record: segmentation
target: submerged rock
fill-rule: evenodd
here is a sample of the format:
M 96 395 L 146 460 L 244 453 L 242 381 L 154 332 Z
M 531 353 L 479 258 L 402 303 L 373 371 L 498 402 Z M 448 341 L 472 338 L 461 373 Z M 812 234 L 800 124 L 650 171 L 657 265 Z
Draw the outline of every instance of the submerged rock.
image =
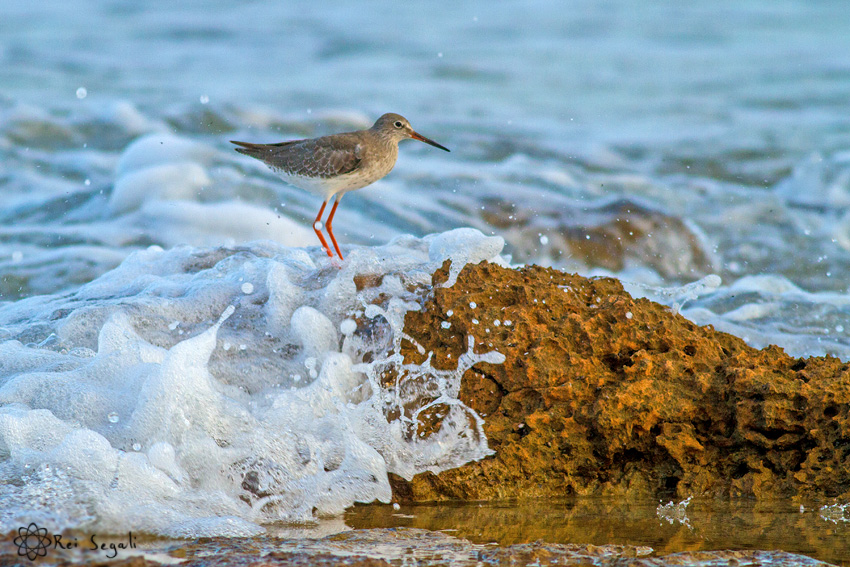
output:
M 710 274 L 720 269 L 703 236 L 696 228 L 678 217 L 628 199 L 603 199 L 591 203 L 581 202 L 580 206 L 565 201 L 557 205 L 490 198 L 483 201 L 481 217 L 504 237 L 515 262 L 524 263 L 547 258 L 571 269 L 603 269 L 619 272 L 633 265 L 650 268 L 668 280 L 680 280 Z
M 459 398 L 485 418 L 484 430 L 495 455 L 437 475 L 425 472 L 408 481 L 392 476 L 395 498 L 407 501 L 536 497 L 573 494 L 750 496 L 761 499 L 799 496 L 809 498 L 850 497 L 850 365 L 830 356 L 794 360 L 777 347 L 756 350 L 737 337 L 696 325 L 663 306 L 645 299 L 633 299 L 615 279 L 587 279 L 536 266 L 512 270 L 483 263 L 465 266 L 450 289 L 439 285 L 447 279 L 448 265 L 434 274 L 434 287 L 420 311 L 406 314 L 405 333 L 425 349 L 403 342 L 405 360 L 420 362 L 431 351 L 435 368 L 453 368 L 467 348 L 467 336 L 474 336 L 475 352 L 498 351 L 507 357 L 503 365 L 480 363 L 465 373 Z

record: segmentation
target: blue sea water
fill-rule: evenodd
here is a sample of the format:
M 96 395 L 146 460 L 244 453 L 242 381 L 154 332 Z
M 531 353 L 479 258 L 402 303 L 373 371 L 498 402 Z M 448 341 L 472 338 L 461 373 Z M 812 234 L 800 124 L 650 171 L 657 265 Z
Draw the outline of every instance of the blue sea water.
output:
M 12 366 L 0 380 L 0 403 L 7 404 L 6 423 L 54 423 L 43 415 L 25 417 L 19 404 L 33 400 L 33 373 L 78 371 L 77 392 L 91 387 L 119 342 L 136 353 L 118 366 L 130 376 L 172 376 L 164 369 L 180 341 L 212 328 L 232 298 L 265 293 L 272 312 L 256 313 L 257 337 L 231 321 L 222 323 L 217 353 L 208 361 L 210 374 L 249 395 L 267 395 L 255 380 L 272 366 L 290 388 L 297 372 L 268 362 L 281 340 L 315 352 L 295 357 L 304 377 L 319 372 L 335 326 L 350 319 L 328 297 L 339 291 L 323 270 L 310 224 L 320 204 L 317 198 L 285 185 L 261 164 L 234 153 L 228 140 L 277 141 L 367 127 L 384 111 L 404 114 L 418 131 L 452 149 L 450 155 L 411 141 L 403 144 L 396 169 L 382 182 L 347 196 L 334 223 L 336 235 L 361 265 L 386 266 L 370 254 L 393 250 L 399 272 L 440 259 L 435 242 L 451 241 L 456 258 L 490 259 L 500 251 L 479 236 L 447 232 L 465 226 L 505 240 L 502 260 L 513 264 L 542 263 L 591 275 L 615 275 L 633 292 L 664 300 L 690 318 L 739 335 L 755 346 L 777 343 L 793 355 L 833 354 L 850 360 L 850 7 L 842 1 L 755 0 L 688 3 L 659 0 L 454 2 L 449 5 L 408 2 L 129 2 L 93 1 L 0 2 L 0 335 Z M 137 450 L 126 399 L 113 404 L 121 429 L 85 424 L 108 414 L 87 415 L 82 428 L 104 441 L 104 464 L 140 450 L 158 471 L 156 498 L 165 498 L 192 474 L 207 476 L 192 459 L 210 448 L 196 440 L 171 437 Z M 3 478 L 21 482 L 21 468 L 61 462 L 92 439 L 71 436 L 31 463 L 0 442 Z M 195 527 L 160 510 L 132 525 L 159 526 L 160 533 L 225 533 L 220 525 Z M 50 486 L 73 518 L 78 489 L 39 468 L 37 487 Z M 318 339 L 286 326 L 298 304 L 302 299 L 306 319 L 332 330 Z M 266 518 L 274 511 L 239 512 L 236 497 L 219 506 L 245 522 Z M 244 472 L 257 464 L 255 456 L 219 458 Z M 185 498 L 209 512 L 206 493 Z M 109 319 L 124 308 L 135 322 Z M 400 455 L 388 468 L 412 467 Z M 387 293 L 403 297 L 402 285 L 387 287 Z M 79 428 L 67 414 L 61 427 Z M 289 495 L 295 508 L 308 501 Z M 240 348 L 249 359 L 233 360 Z

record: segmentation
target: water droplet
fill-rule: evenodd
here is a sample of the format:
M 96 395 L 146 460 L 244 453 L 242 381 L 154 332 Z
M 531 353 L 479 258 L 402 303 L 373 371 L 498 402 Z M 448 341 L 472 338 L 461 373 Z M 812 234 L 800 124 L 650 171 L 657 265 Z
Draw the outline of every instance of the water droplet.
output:
M 633 318 L 633 314 L 630 312 L 626 312 L 625 316 L 626 316 L 627 319 L 631 319 Z
M 470 308 L 475 309 L 477 308 L 477 303 L 473 302 L 470 302 L 469 304 Z
M 544 245 L 548 244 L 549 240 L 547 236 L 545 235 L 540 235 L 540 236 L 539 240 L 542 245 Z
M 252 283 L 248 282 L 242 284 L 241 289 L 244 294 L 249 294 L 253 293 L 254 289 L 254 287 Z
M 142 447 L 141 446 L 139 443 L 134 443 L 132 446 L 133 450 L 138 452 L 139 451 L 140 451 Z
M 118 413 L 114 412 L 110 412 L 107 417 L 110 423 L 118 423 L 119 419 Z
M 340 332 L 344 335 L 349 335 L 353 334 L 356 330 L 357 326 L 356 322 L 352 319 L 344 319 L 340 324 Z
M 445 321 L 441 323 L 441 327 L 444 329 L 448 329 L 451 327 L 451 323 L 446 321 Z
M 200 103 L 205 105 L 209 103 L 209 96 L 205 95 L 201 95 L 200 98 Z
M 83 87 L 79 87 L 76 91 L 76 95 L 78 99 L 82 99 L 86 98 L 87 94 L 87 89 Z

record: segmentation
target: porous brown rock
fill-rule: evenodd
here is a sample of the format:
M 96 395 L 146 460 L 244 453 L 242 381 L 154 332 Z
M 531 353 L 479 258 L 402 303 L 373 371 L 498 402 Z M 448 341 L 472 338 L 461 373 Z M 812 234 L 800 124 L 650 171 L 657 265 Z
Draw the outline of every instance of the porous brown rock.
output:
M 406 501 L 510 498 L 600 494 L 646 496 L 687 495 L 817 498 L 850 496 L 850 372 L 847 364 L 831 356 L 795 360 L 778 347 L 754 350 L 737 337 L 699 326 L 647 299 L 633 299 L 615 279 L 589 279 L 535 266 L 512 270 L 484 263 L 465 266 L 452 288 L 439 285 L 447 279 L 448 264 L 434 275 L 435 285 L 418 312 L 407 313 L 404 331 L 432 354 L 437 368 L 454 368 L 459 355 L 466 350 L 468 334 L 475 338 L 475 352 L 498 351 L 507 357 L 503 364 L 480 363 L 464 374 L 459 398 L 482 416 L 492 456 L 437 475 L 424 472 L 409 482 L 392 476 L 395 498 Z M 407 361 L 420 362 L 425 356 L 407 340 L 403 351 Z

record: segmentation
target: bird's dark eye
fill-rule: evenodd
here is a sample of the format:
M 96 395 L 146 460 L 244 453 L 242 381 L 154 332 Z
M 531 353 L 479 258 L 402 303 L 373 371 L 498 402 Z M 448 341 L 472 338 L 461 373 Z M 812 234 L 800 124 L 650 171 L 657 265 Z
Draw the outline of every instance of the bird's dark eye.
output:
M 396 121 L 394 124 L 395 127 L 398 128 L 402 128 L 403 124 L 401 121 Z

